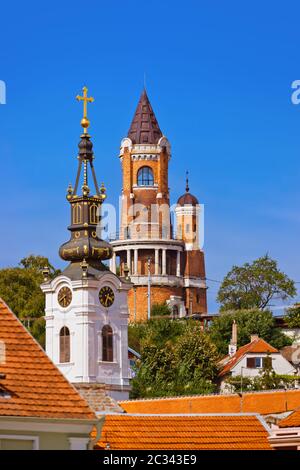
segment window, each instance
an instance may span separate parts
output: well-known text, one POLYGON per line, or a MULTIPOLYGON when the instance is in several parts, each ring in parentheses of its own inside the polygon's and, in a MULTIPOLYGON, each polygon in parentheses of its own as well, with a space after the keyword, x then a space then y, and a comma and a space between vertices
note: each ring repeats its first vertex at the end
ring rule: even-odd
POLYGON ((90 223, 93 224, 97 224, 98 222, 97 210, 98 208, 96 204, 92 204, 90 207, 90 223))
POLYGON ((39 449, 39 439, 37 436, 21 435, 0 435, 0 451, 3 450, 35 450, 39 449))
POLYGON ((73 210, 73 224, 78 224, 82 223, 82 209, 81 207, 78 203, 74 205, 73 210))
POLYGON ((186 224, 186 233, 189 233, 190 231, 190 224, 186 224))
POLYGON ((262 367, 263 359, 262 357, 248 357, 247 360, 247 368, 260 368, 262 367))
POLYGON ((112 329, 109 325, 105 325, 102 330, 102 361, 109 362, 113 362, 113 333, 112 329))
POLYGON ((154 182, 153 172, 151 168, 146 166, 139 169, 137 177, 137 182, 139 186, 153 186, 154 182))
POLYGON ((60 339, 60 363, 66 363, 70 362, 70 332, 68 328, 64 326, 60 331, 60 335, 59 333, 60 339))

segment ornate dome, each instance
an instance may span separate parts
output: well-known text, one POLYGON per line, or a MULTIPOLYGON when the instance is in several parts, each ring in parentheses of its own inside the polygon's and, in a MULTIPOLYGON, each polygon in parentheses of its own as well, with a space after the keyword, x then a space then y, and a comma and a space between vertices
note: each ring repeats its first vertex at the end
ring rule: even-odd
POLYGON ((195 206, 200 203, 198 201, 198 200, 195 196, 188 192, 187 192, 179 198, 177 202, 177 204, 182 206, 187 205, 191 205, 195 206))

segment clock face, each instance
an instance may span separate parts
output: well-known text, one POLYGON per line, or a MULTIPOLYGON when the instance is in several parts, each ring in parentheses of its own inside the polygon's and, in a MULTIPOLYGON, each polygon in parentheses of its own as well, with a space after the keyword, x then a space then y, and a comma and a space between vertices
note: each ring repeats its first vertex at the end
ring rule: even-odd
POLYGON ((72 298, 72 292, 70 288, 68 287, 63 287, 59 290, 58 295, 58 301, 61 307, 65 308, 69 306, 71 304, 72 298))
POLYGON ((109 307, 113 304, 114 300, 114 293, 113 291, 110 287, 106 286, 105 286, 100 289, 99 296, 100 303, 105 307, 109 307))

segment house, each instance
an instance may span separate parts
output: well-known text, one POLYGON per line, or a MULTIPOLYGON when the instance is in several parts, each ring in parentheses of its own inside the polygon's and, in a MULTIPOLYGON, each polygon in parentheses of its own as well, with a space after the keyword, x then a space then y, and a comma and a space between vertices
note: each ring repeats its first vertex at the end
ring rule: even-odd
POLYGON ((278 425, 273 425, 271 429, 271 434, 269 438, 269 441, 273 448, 279 450, 300 450, 300 407, 293 412, 289 414, 286 418, 280 421, 278 425))
POLYGON ((219 376, 219 383, 220 391, 224 393, 233 390, 227 382, 228 377, 232 377, 236 376, 241 377, 241 388, 242 386, 242 379, 246 377, 255 377, 259 375, 267 361, 271 361, 272 367, 276 374, 287 375, 294 375, 298 372, 291 364, 279 351, 257 335, 251 335, 251 341, 247 344, 237 349, 237 326, 235 322, 233 322, 232 329, 232 338, 229 347, 229 354, 219 362, 220 369, 219 376))
POLYGON ((100 433, 102 423, 84 400, 50 360, 42 349, 4 302, 0 298, 0 449, 21 450, 29 449, 72 450, 92 448, 93 442, 90 433, 95 428, 96 435, 100 433))
POLYGON ((258 414, 248 414, 236 413, 224 414, 205 414, 170 414, 138 415, 134 414, 112 415, 106 415, 101 437, 95 446, 96 450, 198 450, 271 450, 271 446, 268 440, 270 431, 263 419, 258 414))

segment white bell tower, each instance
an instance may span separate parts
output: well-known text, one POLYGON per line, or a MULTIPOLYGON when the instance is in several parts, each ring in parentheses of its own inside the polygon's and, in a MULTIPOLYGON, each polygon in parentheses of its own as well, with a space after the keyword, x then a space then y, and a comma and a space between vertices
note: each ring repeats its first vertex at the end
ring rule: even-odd
POLYGON ((46 351, 48 355, 69 381, 75 384, 85 384, 85 389, 91 384, 103 384, 110 395, 117 399, 127 399, 129 394, 128 321, 127 294, 132 285, 126 278, 121 278, 111 272, 102 262, 111 258, 113 251, 111 245, 101 239, 100 214, 101 205, 106 196, 104 185, 98 186, 93 163, 94 159, 93 146, 88 133, 89 121, 87 117, 87 103, 94 100, 87 96, 87 88, 83 87, 83 95, 76 98, 84 102, 84 114, 81 123, 83 130, 79 144, 78 168, 75 186, 69 185, 67 192, 67 199, 70 204, 71 214, 71 223, 68 229, 71 233, 71 239, 62 245, 59 251, 61 258, 70 262, 62 274, 53 279, 49 279, 49 271, 44 270, 44 282, 41 287, 46 296, 45 318, 46 322, 46 351), (96 192, 92 196, 88 179, 91 173, 96 192), (82 179, 81 192, 78 193, 79 184, 82 179))
POLYGON ((71 265, 64 273, 50 282, 46 282, 41 286, 46 295, 46 307, 45 311, 46 327, 46 351, 48 355, 70 382, 75 383, 97 383, 106 384, 110 394, 119 399, 128 399, 129 385, 128 340, 128 319, 127 292, 131 287, 131 283, 125 282, 109 271, 104 271, 94 278, 83 277, 84 273, 80 266, 71 265), (113 302, 109 307, 110 302, 113 298, 113 302))

